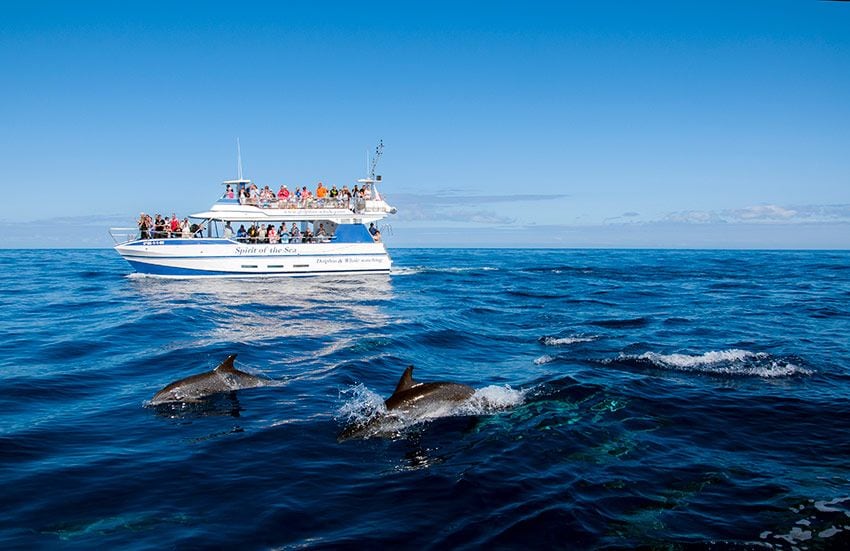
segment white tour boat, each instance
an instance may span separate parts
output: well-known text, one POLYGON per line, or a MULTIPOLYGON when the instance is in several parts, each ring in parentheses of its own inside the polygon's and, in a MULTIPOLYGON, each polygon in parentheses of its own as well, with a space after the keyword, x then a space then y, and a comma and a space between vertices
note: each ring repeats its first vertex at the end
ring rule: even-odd
POLYGON ((112 228, 110 232, 117 243, 115 249, 138 273, 163 277, 248 277, 301 276, 325 274, 389 274, 391 262, 378 230, 378 222, 396 212, 377 191, 382 176, 375 176, 375 167, 382 148, 379 144, 367 178, 356 180, 362 188, 362 196, 299 199, 293 195, 281 201, 275 193, 273 200, 251 197, 252 189, 256 189, 251 180, 243 179, 239 158, 237 179, 223 182, 226 191, 208 210, 189 216, 195 223, 190 233, 161 228, 112 228), (251 227, 267 229, 269 225, 286 230, 269 239, 263 231, 254 236, 251 227), (249 234, 242 237, 240 228, 244 228, 249 234))

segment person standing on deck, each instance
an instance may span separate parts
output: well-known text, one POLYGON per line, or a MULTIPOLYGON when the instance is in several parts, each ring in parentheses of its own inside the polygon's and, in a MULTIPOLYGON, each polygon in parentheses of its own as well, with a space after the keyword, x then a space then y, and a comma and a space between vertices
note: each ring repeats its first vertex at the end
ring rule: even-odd
POLYGON ((148 216, 144 213, 140 213, 140 218, 138 224, 139 229, 140 233, 140 239, 148 239, 150 236, 149 231, 150 227, 148 223, 148 216))
POLYGON ((181 227, 180 221, 177 217, 175 213, 172 213, 170 224, 170 228, 171 234, 169 237, 176 237, 180 231, 181 227))

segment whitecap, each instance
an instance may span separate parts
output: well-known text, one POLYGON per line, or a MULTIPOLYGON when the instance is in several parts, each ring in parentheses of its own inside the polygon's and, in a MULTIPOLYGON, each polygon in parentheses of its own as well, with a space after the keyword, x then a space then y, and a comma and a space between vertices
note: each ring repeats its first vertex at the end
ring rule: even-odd
POLYGON ((797 375, 810 375, 811 371, 789 361, 774 357, 767 353, 736 349, 711 351, 696 355, 679 353, 669 354, 662 354, 654 352, 648 352, 635 356, 620 353, 619 360, 635 360, 649 362, 658 367, 687 371, 695 371, 716 374, 755 376, 765 378, 787 377, 797 375))
POLYGON ((541 365, 555 361, 556 358, 552 356, 548 355, 544 355, 535 359, 533 363, 536 365, 541 365))
POLYGON ((395 276, 416 275, 422 273, 425 269, 418 267, 392 267, 391 270, 391 275, 395 276))
POLYGON ((678 353, 665 355, 653 352, 647 352, 637 357, 639 359, 651 361, 651 362, 677 368, 690 368, 728 363, 739 362, 748 358, 765 358, 769 356, 765 353, 754 353, 749 351, 737 349, 731 349, 720 351, 710 351, 700 355, 691 355, 678 353))
POLYGON ((547 346, 561 346, 582 343, 596 341, 600 337, 597 335, 589 335, 577 334, 567 337, 563 337, 545 336, 540 339, 541 343, 547 346))

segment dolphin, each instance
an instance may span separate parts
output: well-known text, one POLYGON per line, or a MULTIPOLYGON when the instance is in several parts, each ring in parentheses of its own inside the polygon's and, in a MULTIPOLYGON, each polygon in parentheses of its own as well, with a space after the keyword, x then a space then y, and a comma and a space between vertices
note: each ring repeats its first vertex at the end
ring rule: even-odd
POLYGON ((422 418, 434 413, 449 409, 471 397, 476 391, 468 385, 442 381, 432 382, 421 382, 414 380, 412 376, 414 367, 411 365, 405 369, 393 393, 384 403, 387 413, 374 418, 364 423, 356 423, 346 428, 338 437, 339 441, 357 437, 363 437, 367 438, 376 434, 381 431, 381 424, 389 418, 399 419, 399 413, 403 417, 415 419, 422 418))
POLYGON ((472 396, 475 392, 472 387, 462 384, 447 382, 423 382, 415 381, 412 376, 414 367, 412 365, 406 368, 399 381, 394 392, 385 402, 387 411, 400 411, 406 413, 411 413, 433 408, 442 405, 452 405, 465 400, 472 396))
POLYGON ((211 371, 190 376, 171 383, 155 394, 148 404, 153 406, 176 402, 197 402, 208 396, 218 393, 235 391, 241 389, 262 386, 268 382, 264 379, 236 369, 233 364, 236 354, 231 354, 217 367, 211 371))

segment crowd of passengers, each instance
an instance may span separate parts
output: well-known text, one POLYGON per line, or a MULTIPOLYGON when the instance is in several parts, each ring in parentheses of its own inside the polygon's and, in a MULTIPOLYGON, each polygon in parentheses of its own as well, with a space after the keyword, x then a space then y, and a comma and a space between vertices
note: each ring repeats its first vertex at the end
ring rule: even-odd
MULTIPOLYGON (((272 224, 264 225, 253 224, 247 229, 241 224, 235 235, 235 239, 240 242, 251 243, 268 243, 272 244, 283 243, 320 243, 329 241, 330 237, 326 231, 323 223, 319 223, 318 229, 314 232, 307 226, 302 233, 296 223, 292 223, 288 231, 284 223, 277 228, 272 224)), ((234 234, 230 222, 227 222, 224 229, 224 237, 228 239, 234 239, 234 234)))
MULTIPOLYGON (((355 186, 350 190, 345 184, 340 190, 335 186, 328 188, 319 181, 315 193, 311 192, 306 185, 291 191, 283 184, 276 193, 266 185, 261 190, 256 184, 252 184, 246 188, 241 188, 238 192, 238 199, 240 204, 255 205, 264 208, 317 208, 332 207, 351 208, 352 201, 357 202, 363 200, 367 200, 372 198, 371 188, 365 185, 361 187, 355 186)), ((236 199, 237 192, 228 183, 223 197, 227 199, 236 199)))
POLYGON ((182 220, 173 213, 171 217, 167 217, 163 218, 161 214, 156 214, 154 219, 151 215, 141 212, 138 224, 141 239, 181 238, 203 237, 204 225, 190 222, 187 217, 182 220))
MULTIPOLYGON (((294 221, 288 230, 284 222, 277 228, 273 225, 253 224, 246 229, 243 223, 235 233, 229 221, 224 224, 223 237, 246 243, 321 243, 329 241, 332 237, 325 229, 324 224, 320 223, 314 234, 308 225, 302 232, 294 221)), ((138 223, 141 239, 189 238, 198 237, 203 237, 204 228, 203 224, 191 223, 187 217, 181 221, 173 212, 171 217, 163 217, 157 213, 154 219, 149 214, 141 213, 138 223)), ((374 224, 370 224, 369 231, 374 241, 381 241, 381 235, 374 224)))

